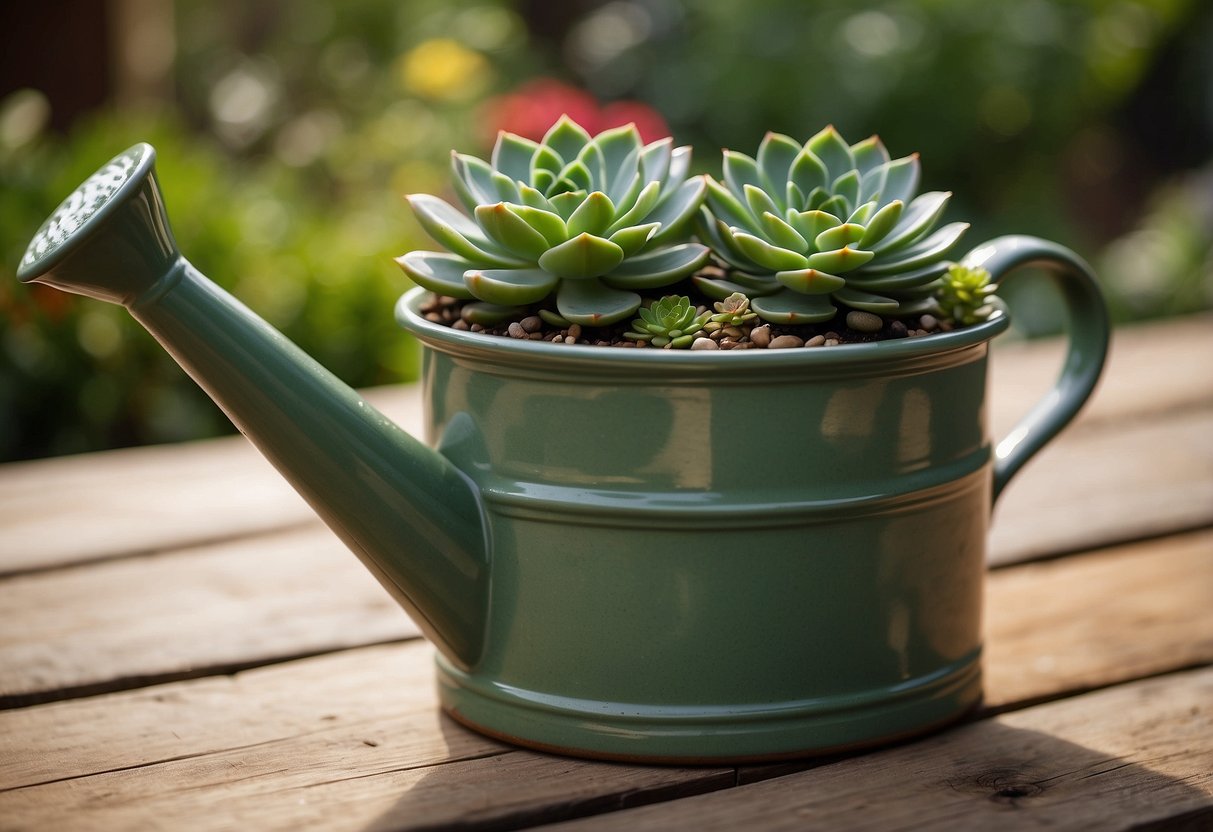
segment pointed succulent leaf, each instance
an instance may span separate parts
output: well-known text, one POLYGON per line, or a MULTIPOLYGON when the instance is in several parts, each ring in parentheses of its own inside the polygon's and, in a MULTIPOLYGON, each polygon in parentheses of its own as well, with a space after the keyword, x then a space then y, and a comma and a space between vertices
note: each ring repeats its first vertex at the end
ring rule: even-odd
POLYGON ((543 194, 538 190, 522 183, 519 187, 522 203, 530 207, 555 213, 555 209, 543 194))
POLYGON ((862 176, 871 170, 890 161, 891 157, 878 136, 874 135, 851 146, 856 169, 862 176))
POLYGON ((800 209, 809 207, 815 190, 823 188, 827 181, 828 173, 825 166, 808 147, 804 147, 799 153, 793 162, 790 171, 790 178, 804 196, 804 201, 799 205, 789 203, 789 207, 794 207, 800 209))
POLYGON ((586 192, 582 191, 570 191, 554 195, 548 199, 550 203, 558 215, 567 222, 571 215, 586 197, 586 192))
POLYGON ((828 251, 859 242, 865 232, 865 227, 853 224, 844 223, 843 224, 830 228, 818 234, 814 241, 816 248, 820 251, 828 251))
MULTIPOLYGON (((792 165, 802 148, 798 142, 783 134, 768 132, 760 143, 756 160, 763 178, 763 187, 772 197, 786 195, 785 184, 790 181, 790 172, 792 165)), ((786 204, 780 208, 786 210, 786 204)))
POLYGON ((759 233, 761 229, 755 217, 751 215, 747 207, 730 191, 715 180, 709 177, 706 181, 707 186, 706 205, 715 218, 725 222, 728 226, 741 228, 752 233, 759 233))
POLYGON ((916 269, 943 257, 959 240, 968 227, 968 223, 958 222, 943 226, 935 232, 904 249, 894 252, 886 257, 880 257, 865 267, 866 273, 874 275, 880 275, 916 269))
POLYGON ((829 125, 807 141, 805 145, 822 163, 828 172, 827 181, 832 181, 855 167, 855 161, 850 148, 834 127, 829 125))
POLYGON ((615 208, 609 197, 600 191, 594 191, 588 195, 570 216, 567 223, 569 236, 575 236, 585 232, 594 235, 602 235, 615 217, 615 208))
MULTIPOLYGON (((656 205, 660 198, 660 183, 650 182, 640 191, 631 207, 617 217, 607 229, 609 234, 645 220, 656 205)), ((636 182, 640 181, 637 176, 636 182)))
POLYGON ((844 195, 835 195, 817 205, 817 209, 840 217, 849 216, 852 210, 852 204, 848 201, 844 195))
POLYGON ((619 187, 608 193, 616 207, 617 214, 629 212, 645 189, 651 185, 658 186, 654 191, 655 196, 660 196, 661 183, 645 183, 640 171, 635 171, 630 180, 621 183, 619 187))
POLYGON ((770 295, 783 290, 777 279, 771 273, 759 275, 735 270, 730 276, 733 281, 746 289, 745 293, 751 297, 770 295))
POLYGON ((665 180, 668 174, 672 158, 673 148, 672 138, 668 137, 651 143, 643 148, 640 159, 640 168, 646 182, 656 181, 661 182, 665 180))
POLYGON ((463 299, 473 298, 464 281, 464 272, 474 268, 473 264, 458 255, 442 252, 413 251, 395 259, 397 263, 413 282, 436 294, 463 299))
POLYGON ((500 266, 517 265, 523 262, 486 236, 482 229, 453 207, 440 198, 425 194, 408 195, 407 200, 423 228, 435 241, 452 252, 465 258, 477 266, 500 266))
POLYGON ((561 281, 557 293, 557 309, 564 319, 583 326, 603 326, 615 323, 633 314, 640 307, 641 297, 633 292, 611 288, 595 279, 561 281))
POLYGON ((555 186, 557 179, 556 174, 547 169, 537 168, 532 172, 531 183, 533 186, 545 194, 551 194, 556 192, 555 186))
POLYGON ((861 176, 858 199, 863 202, 874 201, 881 205, 889 201, 881 198, 888 178, 888 164, 876 166, 861 176))
POLYGON ((805 268, 808 261, 802 254, 774 246, 758 237, 744 232, 734 230, 733 237, 736 243, 748 258, 763 268, 773 272, 805 268))
POLYGON ((497 200, 507 202, 518 203, 522 202, 520 190, 517 184, 507 176, 499 172, 494 171, 491 178, 494 187, 497 200))
POLYGON ((621 178, 627 183, 636 171, 637 165, 634 161, 629 165, 625 165, 625 161, 634 153, 637 160, 643 145, 639 133, 633 123, 625 126, 610 129, 599 134, 595 140, 602 154, 607 179, 606 184, 606 191, 610 196, 621 178))
POLYGON ((854 170, 850 170, 837 178, 833 183, 832 189, 836 197, 840 197, 845 200, 848 207, 845 213, 849 215, 854 207, 859 204, 859 174, 854 170))
POLYGON ((617 244, 587 233, 582 233, 547 251, 540 256, 538 261, 541 268, 554 275, 572 280, 595 278, 613 271, 624 259, 623 249, 617 244))
POLYGON ((846 285, 846 280, 842 277, 812 268, 789 270, 777 272, 776 277, 779 283, 795 292, 802 294, 815 295, 829 294, 840 289, 846 285))
POLYGON ((803 212, 789 213, 788 219, 793 228, 808 242, 815 241, 820 234, 829 229, 840 226, 843 222, 836 216, 823 211, 812 210, 803 212))
POLYGON ((743 188, 743 193, 747 204, 754 217, 761 218, 763 213, 779 214, 780 210, 778 206, 763 189, 747 183, 743 188))
POLYGON ((542 144, 558 154, 562 162, 567 163, 576 159, 580 151, 591 139, 588 133, 579 125, 566 115, 562 115, 553 125, 543 137, 542 144))
POLYGON ((897 310, 895 314, 898 316, 914 316, 934 312, 937 308, 936 300, 929 293, 923 297, 911 300, 899 299, 897 310))
POLYGON ((768 211, 762 214, 761 219, 764 235, 769 241, 782 248, 803 253, 809 250, 809 243, 797 230, 774 214, 768 211))
POLYGON ((898 295, 903 291, 925 286, 931 284, 948 269, 949 263, 946 259, 935 262, 914 270, 886 275, 869 275, 862 271, 847 276, 848 285, 864 291, 883 294, 898 295))
POLYGON ((708 244, 718 257, 734 268, 747 268, 751 266, 732 240, 731 233, 728 228, 723 222, 712 217, 706 206, 703 206, 696 218, 696 233, 702 241, 708 244))
MULTIPOLYGON (((899 200, 895 200, 886 205, 874 214, 865 224, 865 232, 858 242, 861 248, 869 249, 875 244, 883 240, 896 225, 902 216, 904 204, 899 200)), ((874 206, 875 202, 867 203, 874 206)))
POLYGON ((723 173, 725 185, 737 196, 743 197, 745 185, 752 185, 761 189, 762 179, 759 169, 755 160, 745 154, 730 150, 725 150, 723 154, 723 173))
POLYGON ((466 273, 465 281, 472 294, 479 299, 494 304, 506 306, 523 306, 537 302, 548 296, 557 286, 559 278, 540 269, 490 269, 488 270, 471 270, 466 273))
POLYGON ((646 217, 646 221, 661 223, 661 227, 651 240, 655 244, 662 244, 676 239, 686 233, 687 222, 698 210, 703 203, 707 188, 705 176, 696 176, 683 183, 677 190, 662 197, 656 206, 646 217))
POLYGON ((870 220, 876 211, 877 206, 873 200, 862 204, 847 218, 846 222, 867 226, 870 220))
POLYGON ((492 167, 514 181, 529 182, 531 174, 531 162, 539 145, 529 139, 504 131, 500 131, 493 149, 491 159, 492 167))
POLYGON ((808 264, 811 268, 835 274, 844 274, 860 267, 873 259, 874 253, 866 250, 846 246, 832 251, 824 251, 813 254, 808 257, 808 264))
POLYGON ((472 156, 451 151, 452 183, 458 196, 468 210, 473 211, 478 205, 489 204, 497 201, 496 189, 492 182, 493 169, 485 162, 472 156))
POLYGON ((879 254, 889 253, 907 245, 926 235, 942 215, 951 197, 951 192, 928 192, 917 197, 905 208, 895 225, 872 249, 879 254))
POLYGON ((643 151, 643 147, 637 147, 630 151, 621 163, 618 169, 610 174, 610 183, 607 193, 617 205, 623 203, 625 194, 629 193, 636 187, 635 182, 640 181, 640 188, 647 184, 640 166, 640 156, 643 151))
POLYGON ((788 290, 785 290, 770 296, 753 298, 751 308, 764 320, 775 324, 792 325, 819 322, 830 320, 836 313, 835 307, 830 303, 828 295, 808 295, 788 290))
POLYGON ((588 191, 594 188, 594 184, 589 169, 580 160, 574 160, 564 167, 557 176, 557 181, 553 187, 558 190, 568 191, 581 190, 588 191))
POLYGON ((550 247, 558 245, 568 239, 570 233, 564 221, 554 212, 533 208, 525 205, 507 204, 507 209, 513 213, 542 235, 550 247))
POLYGON ((692 154, 692 149, 688 146, 673 148, 668 173, 665 179, 664 191, 673 191, 685 181, 689 173, 692 154))
POLYGON ((821 210, 821 207, 831 198, 831 194, 823 187, 815 187, 808 195, 805 202, 806 210, 821 210))
POLYGON ((785 193, 785 202, 787 211, 799 211, 804 208, 806 199, 805 195, 794 181, 789 180, 786 184, 785 193))
POLYGON ((878 314, 887 314, 897 312, 899 304, 897 300, 852 289, 848 287, 840 289, 832 294, 835 299, 849 307, 878 314))
MULTIPOLYGON (((752 298, 762 296, 752 289, 727 280, 702 277, 693 277, 693 282, 702 293, 712 299, 722 301, 734 294, 740 293, 752 298)), ((780 289, 779 285, 773 282, 773 289, 766 294, 769 294, 780 289)))
POLYGON ((507 306, 480 301, 463 305, 461 312, 461 317, 470 323, 476 323, 486 326, 494 326, 510 319, 516 319, 525 314, 525 307, 517 306, 507 306))
POLYGON ((490 237, 509 251, 532 262, 550 248, 543 235, 510 210, 504 202, 491 205, 480 205, 475 210, 476 220, 490 237))
POLYGON ((708 262, 710 252, 707 247, 696 243, 685 243, 659 249, 626 259, 613 271, 602 278, 605 284, 623 289, 646 289, 669 285, 692 275, 708 262))
POLYGON ((579 153, 577 159, 589 172, 592 188, 596 190, 605 190, 607 186, 604 157, 596 141, 590 141, 579 153))
POLYGON ((619 246, 623 250, 625 257, 630 257, 642 251, 659 228, 661 224, 656 222, 625 227, 609 235, 609 240, 619 246))
POLYGON ((887 167, 887 178, 880 199, 882 205, 895 200, 900 200, 908 203, 917 192, 921 174, 921 168, 918 154, 914 153, 909 156, 890 162, 887 167))

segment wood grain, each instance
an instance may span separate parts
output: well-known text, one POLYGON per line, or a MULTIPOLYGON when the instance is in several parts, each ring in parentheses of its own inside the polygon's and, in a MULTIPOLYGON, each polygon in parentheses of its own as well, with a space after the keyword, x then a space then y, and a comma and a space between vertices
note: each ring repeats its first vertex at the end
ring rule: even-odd
POLYGON ((1123 830, 1182 817, 1195 830, 1213 822, 1213 668, 1129 684, 985 720, 912 744, 725 791, 553 826, 551 830, 627 829, 631 832, 680 828, 700 830, 802 830, 808 828, 861 830, 977 829, 994 831, 1049 828, 1123 830))
MULTIPOLYGON (((733 785, 733 770, 647 768, 588 763, 509 749, 437 715, 429 644, 416 642, 364 648, 242 672, 0 713, 0 817, 14 817, 15 828, 91 828, 204 822, 286 828, 301 824, 397 829, 471 821, 497 827, 579 816, 733 785)), ((1113 551, 1000 570, 991 577, 987 697, 1000 710, 1213 660, 1213 604, 1202 603, 1213 585, 1212 532, 1113 551)))

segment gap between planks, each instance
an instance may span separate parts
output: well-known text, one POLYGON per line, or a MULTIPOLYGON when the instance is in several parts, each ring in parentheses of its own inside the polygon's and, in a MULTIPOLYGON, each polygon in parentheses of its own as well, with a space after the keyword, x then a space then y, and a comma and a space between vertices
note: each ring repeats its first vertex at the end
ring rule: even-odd
MULTIPOLYGON (((109 825, 192 826, 254 825, 268 829, 310 824, 351 828, 410 828, 453 823, 500 829, 591 814, 724 788, 737 782, 734 770, 618 766, 517 751, 463 729, 436 712, 429 645, 417 643, 363 649, 236 674, 0 713, 0 790, 0 814, 18 827, 95 828, 109 825)), ((1002 711, 1092 688, 1108 688, 1072 701, 1095 703, 1131 680, 1213 660, 1213 610, 1208 552, 1213 533, 1003 570, 991 578, 988 683, 990 705, 1002 711)), ((862 768, 865 760, 917 748, 917 744, 843 760, 835 765, 862 768)), ((922 742, 948 748, 973 725, 922 742)), ((1124 722, 1119 709, 1095 708, 1111 725, 1124 722)), ((984 754, 986 734, 961 746, 984 754)))

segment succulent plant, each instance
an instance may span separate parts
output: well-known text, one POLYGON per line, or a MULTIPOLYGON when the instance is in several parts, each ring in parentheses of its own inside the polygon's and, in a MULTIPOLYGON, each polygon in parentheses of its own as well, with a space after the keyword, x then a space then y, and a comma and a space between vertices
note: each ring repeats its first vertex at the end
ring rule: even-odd
POLYGON ((554 296, 560 320, 594 327, 622 320, 638 310, 642 301, 637 291, 671 285, 704 266, 710 254, 702 244, 680 241, 705 195, 705 177, 688 177, 690 147, 674 148, 671 138, 644 145, 634 125, 607 130, 594 137, 563 115, 539 143, 505 132, 499 134, 489 163, 469 155, 452 153, 453 185, 471 219, 438 197, 418 193, 407 198, 422 226, 447 252, 413 251, 396 260, 414 282, 439 294, 481 302, 473 312, 482 319, 506 315, 554 296))
POLYGON ((756 313, 750 311, 750 300, 744 293, 734 292, 723 299, 714 303, 715 314, 710 315, 710 322, 724 326, 737 326, 757 318, 756 313))
POLYGON ((711 317, 711 312, 699 313, 686 296, 666 296, 647 308, 639 308, 640 317, 631 322, 632 330, 625 333, 626 338, 639 341, 648 341, 659 347, 685 348, 691 345, 697 332, 701 330, 711 317))
POLYGON ((935 298, 942 316, 958 324, 971 325, 985 321, 995 308, 989 303, 998 287, 990 283, 991 275, 985 268, 970 268, 952 263, 944 274, 936 291, 935 298))
POLYGON ((916 196, 921 172, 917 154, 893 160, 877 136, 849 146, 833 127, 827 127, 802 145, 783 134, 767 133, 754 158, 729 150, 724 151, 723 182, 709 181, 705 204, 700 211, 697 227, 699 235, 732 270, 728 279, 695 278, 702 291, 718 299, 738 290, 750 296, 752 308, 766 321, 789 324, 825 321, 836 315, 836 304, 883 315, 908 315, 928 310, 939 277, 948 267, 943 258, 969 226, 965 223, 953 223, 934 229, 952 194, 933 191, 916 196))

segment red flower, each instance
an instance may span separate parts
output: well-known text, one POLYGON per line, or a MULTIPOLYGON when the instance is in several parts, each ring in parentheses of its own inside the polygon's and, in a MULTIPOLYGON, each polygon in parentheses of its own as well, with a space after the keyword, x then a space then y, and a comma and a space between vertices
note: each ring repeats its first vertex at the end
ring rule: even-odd
POLYGON ((486 105, 483 123, 490 128, 489 143, 494 140, 498 130, 504 130, 535 141, 541 140, 551 126, 562 114, 566 114, 592 135, 613 127, 634 123, 645 143, 669 136, 670 130, 662 117, 648 105, 635 101, 617 101, 602 105, 587 92, 552 79, 539 78, 525 84, 513 92, 491 99, 486 105))

